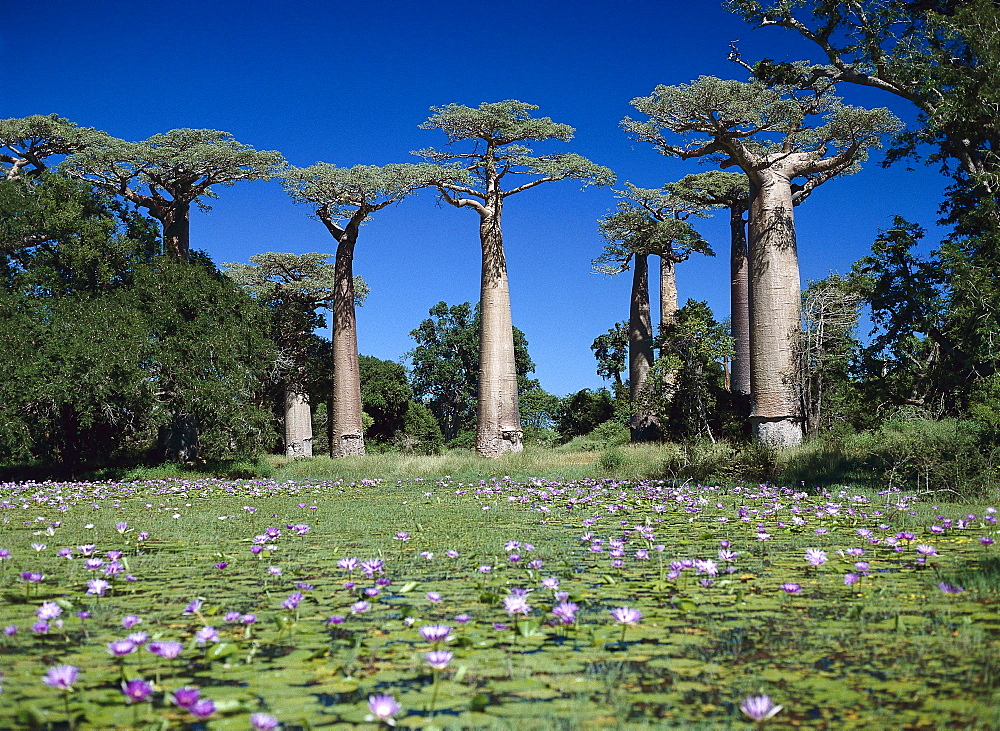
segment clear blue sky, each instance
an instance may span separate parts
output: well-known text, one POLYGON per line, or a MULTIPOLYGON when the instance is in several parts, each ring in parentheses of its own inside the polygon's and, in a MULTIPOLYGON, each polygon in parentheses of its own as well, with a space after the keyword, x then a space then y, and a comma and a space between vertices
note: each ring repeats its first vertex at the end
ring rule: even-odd
MULTIPOLYGON (((671 0, 495 0, 489 3, 404 1, 228 0, 32 0, 29 24, 44 23, 37 36, 9 12, 0 27, 0 118, 53 113, 132 141, 180 127, 220 129, 259 149, 277 149, 296 166, 322 161, 342 166, 414 161, 409 150, 444 145, 443 134, 417 129, 433 105, 518 99, 541 106, 538 113, 577 128, 575 140, 536 149, 575 151, 615 170, 620 180, 655 188, 705 167, 668 159, 624 136, 619 127, 633 97, 649 94, 656 85, 686 83, 703 74, 742 79, 747 74, 727 59, 730 41, 738 40, 746 58, 799 59, 813 50, 779 29, 753 30, 714 1, 678 2, 671 0)), ((507 200, 504 223, 515 325, 525 331, 543 388, 560 395, 601 384, 589 344, 628 312, 629 274, 612 277, 592 273, 591 262, 604 246, 595 221, 615 207, 613 190, 551 182, 507 200)), ((434 193, 426 191, 398 206, 378 212, 360 234, 355 267, 373 289, 359 316, 360 352, 395 361, 414 345, 409 334, 438 300, 453 304, 477 299, 479 278, 478 219, 471 211, 438 206, 434 193)), ((803 283, 849 269, 896 213, 932 228, 944 181, 934 168, 878 167, 878 152, 862 173, 823 185, 796 213, 803 283)), ((333 239, 305 208, 293 205, 276 181, 221 188, 211 213, 192 212, 192 248, 205 250, 219 265, 268 251, 333 253, 333 239)), ((723 215, 698 225, 720 256, 694 259, 678 267, 680 297, 707 300, 720 319, 728 315, 727 221, 723 215)), ((850 103, 890 107, 908 122, 915 116, 907 104, 887 95, 846 87, 840 91, 850 103)))

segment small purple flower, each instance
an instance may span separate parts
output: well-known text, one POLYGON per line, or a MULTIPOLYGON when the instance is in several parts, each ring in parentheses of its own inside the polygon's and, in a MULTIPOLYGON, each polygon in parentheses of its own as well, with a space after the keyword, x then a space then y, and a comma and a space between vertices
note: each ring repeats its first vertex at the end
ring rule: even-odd
POLYGON ((471 619, 470 615, 464 613, 455 616, 454 621, 459 624, 464 624, 468 623, 471 619))
POLYGON ((18 629, 16 625, 12 624, 5 627, 3 631, 4 635, 8 637, 11 637, 17 634, 18 629))
POLYGON ((353 572, 358 566, 359 562, 356 557, 351 557, 349 558, 345 558, 338 561, 338 567, 349 572, 353 572))
POLYGON ((796 583, 790 582, 786 582, 779 587, 784 591, 789 594, 798 594, 801 590, 801 586, 796 583))
POLYGON ((173 700, 176 705, 182 708, 187 709, 191 708, 199 699, 200 692, 198 688, 182 687, 173 692, 173 700))
POLYGON ((257 620, 257 616, 252 613, 248 613, 240 616, 240 622, 246 625, 250 625, 254 624, 257 620))
POLYGON ((134 626, 142 622, 141 618, 136 615, 132 614, 130 615, 126 615, 122 620, 122 626, 126 629, 130 629, 134 626))
POLYGON ((46 685, 67 692, 72 691, 72 686, 76 682, 79 672, 79 668, 67 664, 52 666, 41 681, 46 685))
POLYGON ((250 714, 251 727, 256 731, 273 731, 279 728, 280 724, 279 720, 274 716, 266 713, 258 712, 250 714))
POLYGON ((376 695, 371 695, 368 700, 369 708, 374 719, 384 722, 389 725, 394 726, 395 722, 394 716, 400 713, 401 707, 393 695, 386 694, 380 694, 376 695))
POLYGON ((531 606, 527 602, 525 596, 512 593, 508 596, 504 598, 504 607, 508 614, 512 616, 519 614, 527 616, 531 610, 531 606))
POLYGON ((547 577, 542 579, 542 584, 543 588, 554 590, 558 588, 559 582, 556 577, 547 577))
POLYGON ((442 642, 446 642, 450 637, 452 626, 436 624, 434 625, 427 625, 419 629, 420 633, 425 640, 433 644, 437 644, 442 642))
POLYGON ((639 610, 623 606, 611 610, 610 613, 613 619, 621 624, 625 625, 634 626, 641 620, 643 616, 639 610))
POLYGON ((453 658, 453 654, 451 652, 444 650, 435 650, 425 654, 425 661, 433 668, 439 670, 446 668, 453 658))
POLYGON ((203 698, 198 700, 187 709, 191 714, 200 719, 204 719, 208 718, 214 714, 216 710, 216 706, 212 700, 205 698, 203 698))
POLYGON ((122 639, 110 642, 107 646, 107 652, 115 657, 123 657, 136 651, 137 647, 130 639, 122 639))
POLYGON ((942 582, 937 585, 941 591, 947 594, 951 594, 956 595, 962 593, 964 590, 964 588, 942 582))
POLYGON ((179 656, 183 649, 183 645, 179 642, 173 641, 155 641, 146 645, 146 650, 165 659, 174 659, 179 656))
POLYGON ((44 580, 44 575, 37 572, 33 572, 27 571, 21 573, 21 577, 25 582, 30 583, 39 583, 44 580))
POLYGON ((203 600, 199 598, 195 598, 186 606, 182 613, 186 615, 192 614, 196 614, 200 611, 203 604, 203 600))
POLYGON ((562 601, 552 608, 552 614, 559 619, 562 624, 572 624, 575 620, 575 616, 580 607, 575 603, 566 601, 562 601))
POLYGON ((57 618, 61 615, 62 611, 61 607, 54 602, 43 602, 36 611, 36 615, 39 620, 46 621, 52 620, 57 618))
POLYGON ((812 566, 817 567, 823 565, 827 560, 826 552, 820 549, 808 548, 805 553, 806 561, 812 566))
POLYGON ((988 536, 984 536, 980 538, 980 543, 984 546, 989 546, 994 544, 994 539, 988 536))
POLYGON ((410 536, 408 532, 400 531, 395 534, 395 539, 404 542, 410 540, 410 536))
POLYGON ((208 643, 219 643, 219 635, 217 629, 211 626, 204 626, 195 633, 195 642, 200 646, 204 646, 208 643))
POLYGON ((350 607, 352 614, 360 614, 366 612, 371 606, 369 602, 361 600, 355 603, 350 607))
POLYGON ((345 621, 345 617, 341 615, 332 615, 327 621, 326 623, 328 626, 333 625, 337 625, 341 624, 345 621))
POLYGON ((442 601, 442 597, 440 593, 436 592, 428 592, 426 595, 427 600, 434 603, 439 603, 442 601))
POLYGON ((127 703, 140 702, 145 700, 153 693, 153 687, 147 682, 141 678, 137 678, 121 683, 122 691, 125 696, 127 703))
POLYGON ((936 550, 933 546, 926 544, 918 544, 915 550, 923 556, 933 556, 937 555, 936 550))
POLYGON ((224 621, 228 623, 235 623, 239 622, 241 615, 240 611, 228 611, 224 616, 224 621))
POLYGON ((222 570, 226 569, 228 565, 228 562, 222 561, 223 562, 218 562, 214 565, 217 569, 222 570))
POLYGON ((768 695, 748 697, 739 704, 741 711, 754 721, 760 723, 769 719, 782 710, 782 706, 774 704, 768 695))
POLYGON ((844 584, 847 586, 851 586, 855 584, 860 580, 860 576, 856 573, 851 572, 844 574, 844 584))

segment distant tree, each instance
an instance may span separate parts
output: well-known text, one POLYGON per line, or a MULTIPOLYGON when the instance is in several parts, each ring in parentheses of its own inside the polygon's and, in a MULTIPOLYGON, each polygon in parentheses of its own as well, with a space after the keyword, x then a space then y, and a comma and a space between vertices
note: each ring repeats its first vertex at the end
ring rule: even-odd
POLYGON ((376 443, 386 444, 403 431, 410 403, 414 401, 413 393, 408 381, 405 367, 399 363, 361 355, 359 360, 362 400, 364 411, 372 418, 372 424, 366 429, 366 436, 376 443))
POLYGON ((22 118, 0 119, 0 169, 7 180, 28 176, 37 176, 48 169, 48 158, 74 153, 104 138, 105 134, 91 128, 81 128, 68 120, 54 115, 34 115, 22 118))
POLYGON ((795 179, 804 178, 801 188, 810 190, 835 177, 857 172, 869 149, 880 145, 881 137, 898 129, 898 120, 886 109, 867 110, 842 104, 830 83, 821 79, 807 89, 793 86, 772 87, 758 81, 746 83, 704 76, 687 85, 658 86, 651 96, 633 99, 632 105, 650 118, 646 122, 624 119, 623 127, 638 139, 652 143, 661 153, 685 159, 711 157, 741 168, 750 181, 749 245, 752 307, 751 332, 752 427, 757 442, 789 447, 802 441, 802 419, 796 386, 796 350, 800 328, 800 288, 792 200, 795 179), (681 143, 669 142, 664 131, 680 136, 681 143), (808 120, 819 115, 824 123, 811 126, 808 120))
MULTIPOLYGON (((430 317, 409 333, 418 345, 406 355, 412 362, 411 383, 415 396, 428 407, 438 420, 446 441, 451 441, 475 425, 478 396, 480 361, 480 323, 479 308, 467 303, 451 306, 440 302, 430 309, 430 317)), ((515 370, 519 393, 536 386, 538 382, 526 377, 535 367, 528 353, 526 337, 518 328, 513 327, 515 370)))
MULTIPOLYGON (((698 207, 662 191, 643 189, 627 184, 628 188, 616 211, 599 221, 600 232, 609 242, 601 256, 593 262, 596 270, 615 275, 632 267, 633 272, 629 324, 629 382, 632 441, 645 441, 655 438, 658 428, 653 412, 639 407, 648 374, 654 359, 653 346, 654 340, 649 301, 648 272, 648 255, 658 255, 661 260, 661 319, 673 317, 676 311, 677 295, 675 265, 687 259, 694 252, 712 254, 707 244, 686 220, 691 215, 699 212, 698 207)), ((669 379, 670 374, 660 374, 669 379)))
POLYGON ((724 372, 721 363, 732 356, 733 349, 732 338, 726 331, 726 327, 716 321, 707 303, 689 299, 676 315, 660 327, 661 356, 653 368, 668 370, 677 374, 667 387, 662 378, 651 382, 655 385, 645 397, 651 401, 650 408, 659 414, 659 418, 668 432, 683 439, 706 438, 715 441, 712 422, 721 416, 724 387, 724 372))
POLYGON ((164 250, 169 255, 187 261, 190 255, 190 209, 192 205, 208 210, 204 199, 217 197, 215 187, 235 184, 239 181, 264 180, 276 177, 286 166, 283 157, 277 151, 259 151, 234 139, 230 133, 205 129, 176 129, 163 134, 154 135, 142 142, 129 142, 106 135, 99 141, 68 157, 60 168, 68 175, 86 180, 144 209, 162 225, 164 250))
POLYGON ((597 374, 603 379, 612 381, 613 390, 616 398, 627 391, 627 381, 623 381, 622 375, 627 369, 628 341, 629 331, 628 322, 617 322, 613 327, 593 341, 591 348, 597 361, 597 374))
MULTIPOLYGON (((328 263, 329 255, 315 253, 297 254, 270 252, 249 257, 249 264, 235 263, 226 264, 226 274, 247 291, 264 307, 271 317, 271 335, 279 350, 279 359, 276 364, 283 386, 283 413, 286 457, 313 457, 313 440, 309 377, 310 362, 318 347, 318 337, 313 331, 326 325, 320 310, 332 306, 335 281, 334 267, 328 263)), ((362 303, 368 292, 367 284, 359 277, 355 277, 353 290, 357 306, 362 303)))
POLYGON ((605 389, 591 390, 586 388, 562 398, 556 416, 556 430, 562 439, 568 441, 574 437, 589 434, 596 427, 613 418, 615 412, 614 397, 605 389))
POLYGON ((799 351, 802 400, 807 434, 814 437, 837 421, 844 421, 848 415, 844 407, 848 397, 850 368, 859 348, 855 335, 860 315, 861 296, 850 280, 837 274, 832 274, 823 279, 811 282, 803 292, 803 332, 799 351))
POLYGON ((478 214, 482 261, 481 296, 482 329, 478 393, 476 450, 483 456, 498 457, 505 453, 522 450, 522 431, 518 406, 518 383, 507 271, 501 225, 502 206, 507 198, 546 182, 575 178, 584 184, 611 184, 615 180, 613 172, 573 153, 536 155, 526 143, 551 140, 568 141, 573 137, 573 127, 553 122, 549 117, 533 118, 529 115, 537 106, 514 100, 506 100, 473 108, 456 104, 431 108, 434 113, 421 127, 440 130, 446 134, 449 143, 470 142, 474 145, 468 153, 425 149, 415 153, 433 162, 462 165, 471 175, 467 184, 442 179, 437 186, 444 200, 455 207, 472 209, 478 214), (502 187, 507 176, 528 176, 527 181, 506 190, 502 187))
POLYGON ((308 205, 337 242, 332 289, 332 328, 334 387, 331 417, 331 457, 358 456, 365 454, 361 390, 358 360, 353 261, 360 226, 375 212, 400 201, 418 189, 436 181, 462 179, 461 173, 441 166, 428 164, 394 164, 381 167, 360 165, 342 169, 327 163, 318 163, 306 168, 293 168, 284 176, 285 187, 295 202, 308 205))

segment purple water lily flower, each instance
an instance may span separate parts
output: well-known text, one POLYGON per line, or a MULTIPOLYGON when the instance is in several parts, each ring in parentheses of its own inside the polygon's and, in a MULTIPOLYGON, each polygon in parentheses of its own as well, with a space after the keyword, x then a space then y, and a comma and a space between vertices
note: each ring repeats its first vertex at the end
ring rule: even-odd
POLYGON ((187 709, 191 714, 200 719, 204 719, 208 718, 214 714, 216 710, 216 706, 212 700, 205 698, 203 698, 198 700, 187 709))
POLYGON ((643 616, 639 610, 623 606, 611 610, 610 613, 613 619, 621 624, 625 625, 634 626, 641 620, 643 616))
POLYGON ((768 695, 762 695, 760 696, 752 696, 745 699, 739 704, 741 711, 754 721, 760 723, 769 719, 782 710, 782 706, 774 704, 768 695))
POLYGON ((79 669, 73 665, 63 664, 51 667, 42 680, 44 684, 54 688, 68 692, 72 690, 72 686, 76 681, 79 673, 79 669))
POLYGON ((425 654, 425 661, 433 668, 439 670, 446 668, 453 658, 453 653, 445 650, 435 650, 425 654))
POLYGON ((447 625, 436 624, 434 625, 427 625, 419 629, 420 633, 425 640, 433 644, 437 644, 442 642, 446 642, 450 637, 452 627, 447 625))
POLYGON ((392 726, 396 723, 393 717, 401 712, 401 707, 395 697, 389 694, 378 694, 370 696, 368 701, 370 710, 373 718, 392 726))
POLYGON ((199 699, 200 692, 198 688, 182 687, 173 692, 173 702, 181 708, 188 709, 196 703, 199 699))
POLYGON ((139 677, 126 682, 122 682, 121 687, 127 703, 140 702, 145 700, 153 693, 153 687, 147 682, 139 677))
POLYGON ((279 728, 280 724, 279 720, 275 716, 261 712, 255 712, 250 715, 251 728, 255 731, 273 731, 279 728))

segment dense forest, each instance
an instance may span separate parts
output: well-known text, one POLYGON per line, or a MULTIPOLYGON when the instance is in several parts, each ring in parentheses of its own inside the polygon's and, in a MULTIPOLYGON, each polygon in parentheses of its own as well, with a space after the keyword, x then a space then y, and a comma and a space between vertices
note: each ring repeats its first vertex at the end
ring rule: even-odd
POLYGON ((39 467, 54 474, 80 474, 97 468, 171 461, 192 465, 283 453, 287 458, 348 457, 386 449, 428 454, 459 447, 491 457, 597 434, 597 442, 725 442, 754 455, 812 444, 818 471, 855 452, 880 470, 969 490, 992 487, 1000 442, 999 293, 994 273, 1000 253, 998 130, 1000 9, 988 0, 854 3, 731 0, 727 5, 751 27, 778 26, 809 43, 816 56, 795 62, 745 57, 732 45, 733 79, 704 76, 633 99, 621 133, 663 155, 690 161, 691 173, 655 189, 639 188, 572 150, 573 127, 538 114, 538 106, 515 100, 434 107, 422 127, 441 144, 414 152, 418 161, 379 166, 289 165, 280 152, 257 150, 216 129, 175 129, 133 143, 51 113, 0 120, 0 336, 8 372, 0 384, 0 461, 14 471, 39 467), (607 387, 558 397, 534 380, 528 340, 512 320, 501 214, 507 198, 549 183, 616 187, 617 207, 595 223, 595 272, 632 276, 628 318, 594 337, 591 356, 607 387), (353 266, 355 248, 365 245, 363 223, 421 189, 477 227, 482 259, 479 302, 439 303, 413 328, 413 347, 398 363, 358 354, 356 307, 364 305, 369 286, 353 266), (937 165, 949 183, 938 214, 947 236, 928 243, 920 226, 898 216, 848 272, 800 286, 795 214, 821 184, 846 186, 863 165, 905 165, 917 161, 937 165), (190 235, 190 213, 238 182, 272 181, 329 232, 331 254, 258 253, 246 263, 212 262, 190 235), (704 302, 683 299, 676 276, 692 256, 729 255, 731 316, 720 320, 704 302), (912 104, 917 122, 906 126, 887 109, 848 105, 840 94, 858 85, 912 104), (706 241, 698 223, 710 216, 728 217, 729 240, 706 241), (659 313, 650 312, 650 263, 657 264, 659 313))

